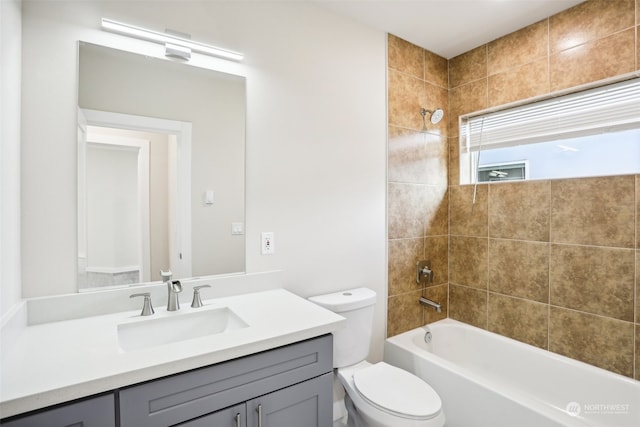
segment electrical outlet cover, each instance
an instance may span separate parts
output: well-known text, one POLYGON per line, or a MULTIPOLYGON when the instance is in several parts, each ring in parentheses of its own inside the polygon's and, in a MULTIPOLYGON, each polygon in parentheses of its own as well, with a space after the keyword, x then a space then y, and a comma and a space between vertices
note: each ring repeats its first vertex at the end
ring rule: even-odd
POLYGON ((261 252, 263 255, 272 254, 275 252, 274 239, 274 232, 262 232, 261 239, 261 252))

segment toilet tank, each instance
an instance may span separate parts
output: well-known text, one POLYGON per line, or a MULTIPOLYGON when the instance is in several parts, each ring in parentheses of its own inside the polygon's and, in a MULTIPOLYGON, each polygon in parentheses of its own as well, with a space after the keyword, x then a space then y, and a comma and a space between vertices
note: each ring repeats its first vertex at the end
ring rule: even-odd
POLYGON ((357 288, 349 290, 317 296, 308 299, 313 302, 346 318, 346 322, 342 328, 334 332, 334 356, 333 367, 338 368, 354 365, 365 360, 368 355, 372 333, 374 308, 376 300, 376 293, 368 288, 357 288))

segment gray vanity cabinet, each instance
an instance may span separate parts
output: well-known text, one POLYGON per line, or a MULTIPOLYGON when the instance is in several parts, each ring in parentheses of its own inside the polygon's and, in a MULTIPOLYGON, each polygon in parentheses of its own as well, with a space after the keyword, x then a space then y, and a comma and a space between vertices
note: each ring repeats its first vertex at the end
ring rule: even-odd
POLYGON ((332 374, 328 373, 321 376, 268 394, 239 405, 224 409, 181 424, 175 427, 315 427, 332 425, 332 394, 325 392, 332 388, 332 374))
POLYGON ((0 422, 1 427, 115 427, 115 423, 116 417, 114 393, 99 396, 84 400, 77 401, 67 404, 47 409, 43 411, 0 422))
POLYGON ((120 427, 163 427, 167 426, 202 427, 330 427, 332 423, 332 335, 325 335, 320 337, 160 379, 122 389, 119 394, 120 410, 120 427))

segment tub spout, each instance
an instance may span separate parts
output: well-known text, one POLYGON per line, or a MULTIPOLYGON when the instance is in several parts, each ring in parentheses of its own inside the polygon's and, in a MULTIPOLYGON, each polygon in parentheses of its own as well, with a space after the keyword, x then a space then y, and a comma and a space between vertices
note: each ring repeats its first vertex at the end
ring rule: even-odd
POLYGON ((431 300, 421 296, 419 300, 420 304, 432 307, 439 313, 443 312, 442 311, 442 307, 440 303, 431 300))

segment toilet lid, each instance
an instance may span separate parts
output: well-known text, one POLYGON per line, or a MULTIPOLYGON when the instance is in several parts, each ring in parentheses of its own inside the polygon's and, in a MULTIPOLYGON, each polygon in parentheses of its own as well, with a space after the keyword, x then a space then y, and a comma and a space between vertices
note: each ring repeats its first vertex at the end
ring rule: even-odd
POLYGON ((425 419, 432 418, 440 412, 442 403, 438 394, 425 382, 416 376, 402 369, 381 362, 355 372, 353 376, 354 384, 356 389, 364 399, 381 410, 406 418, 425 419))

